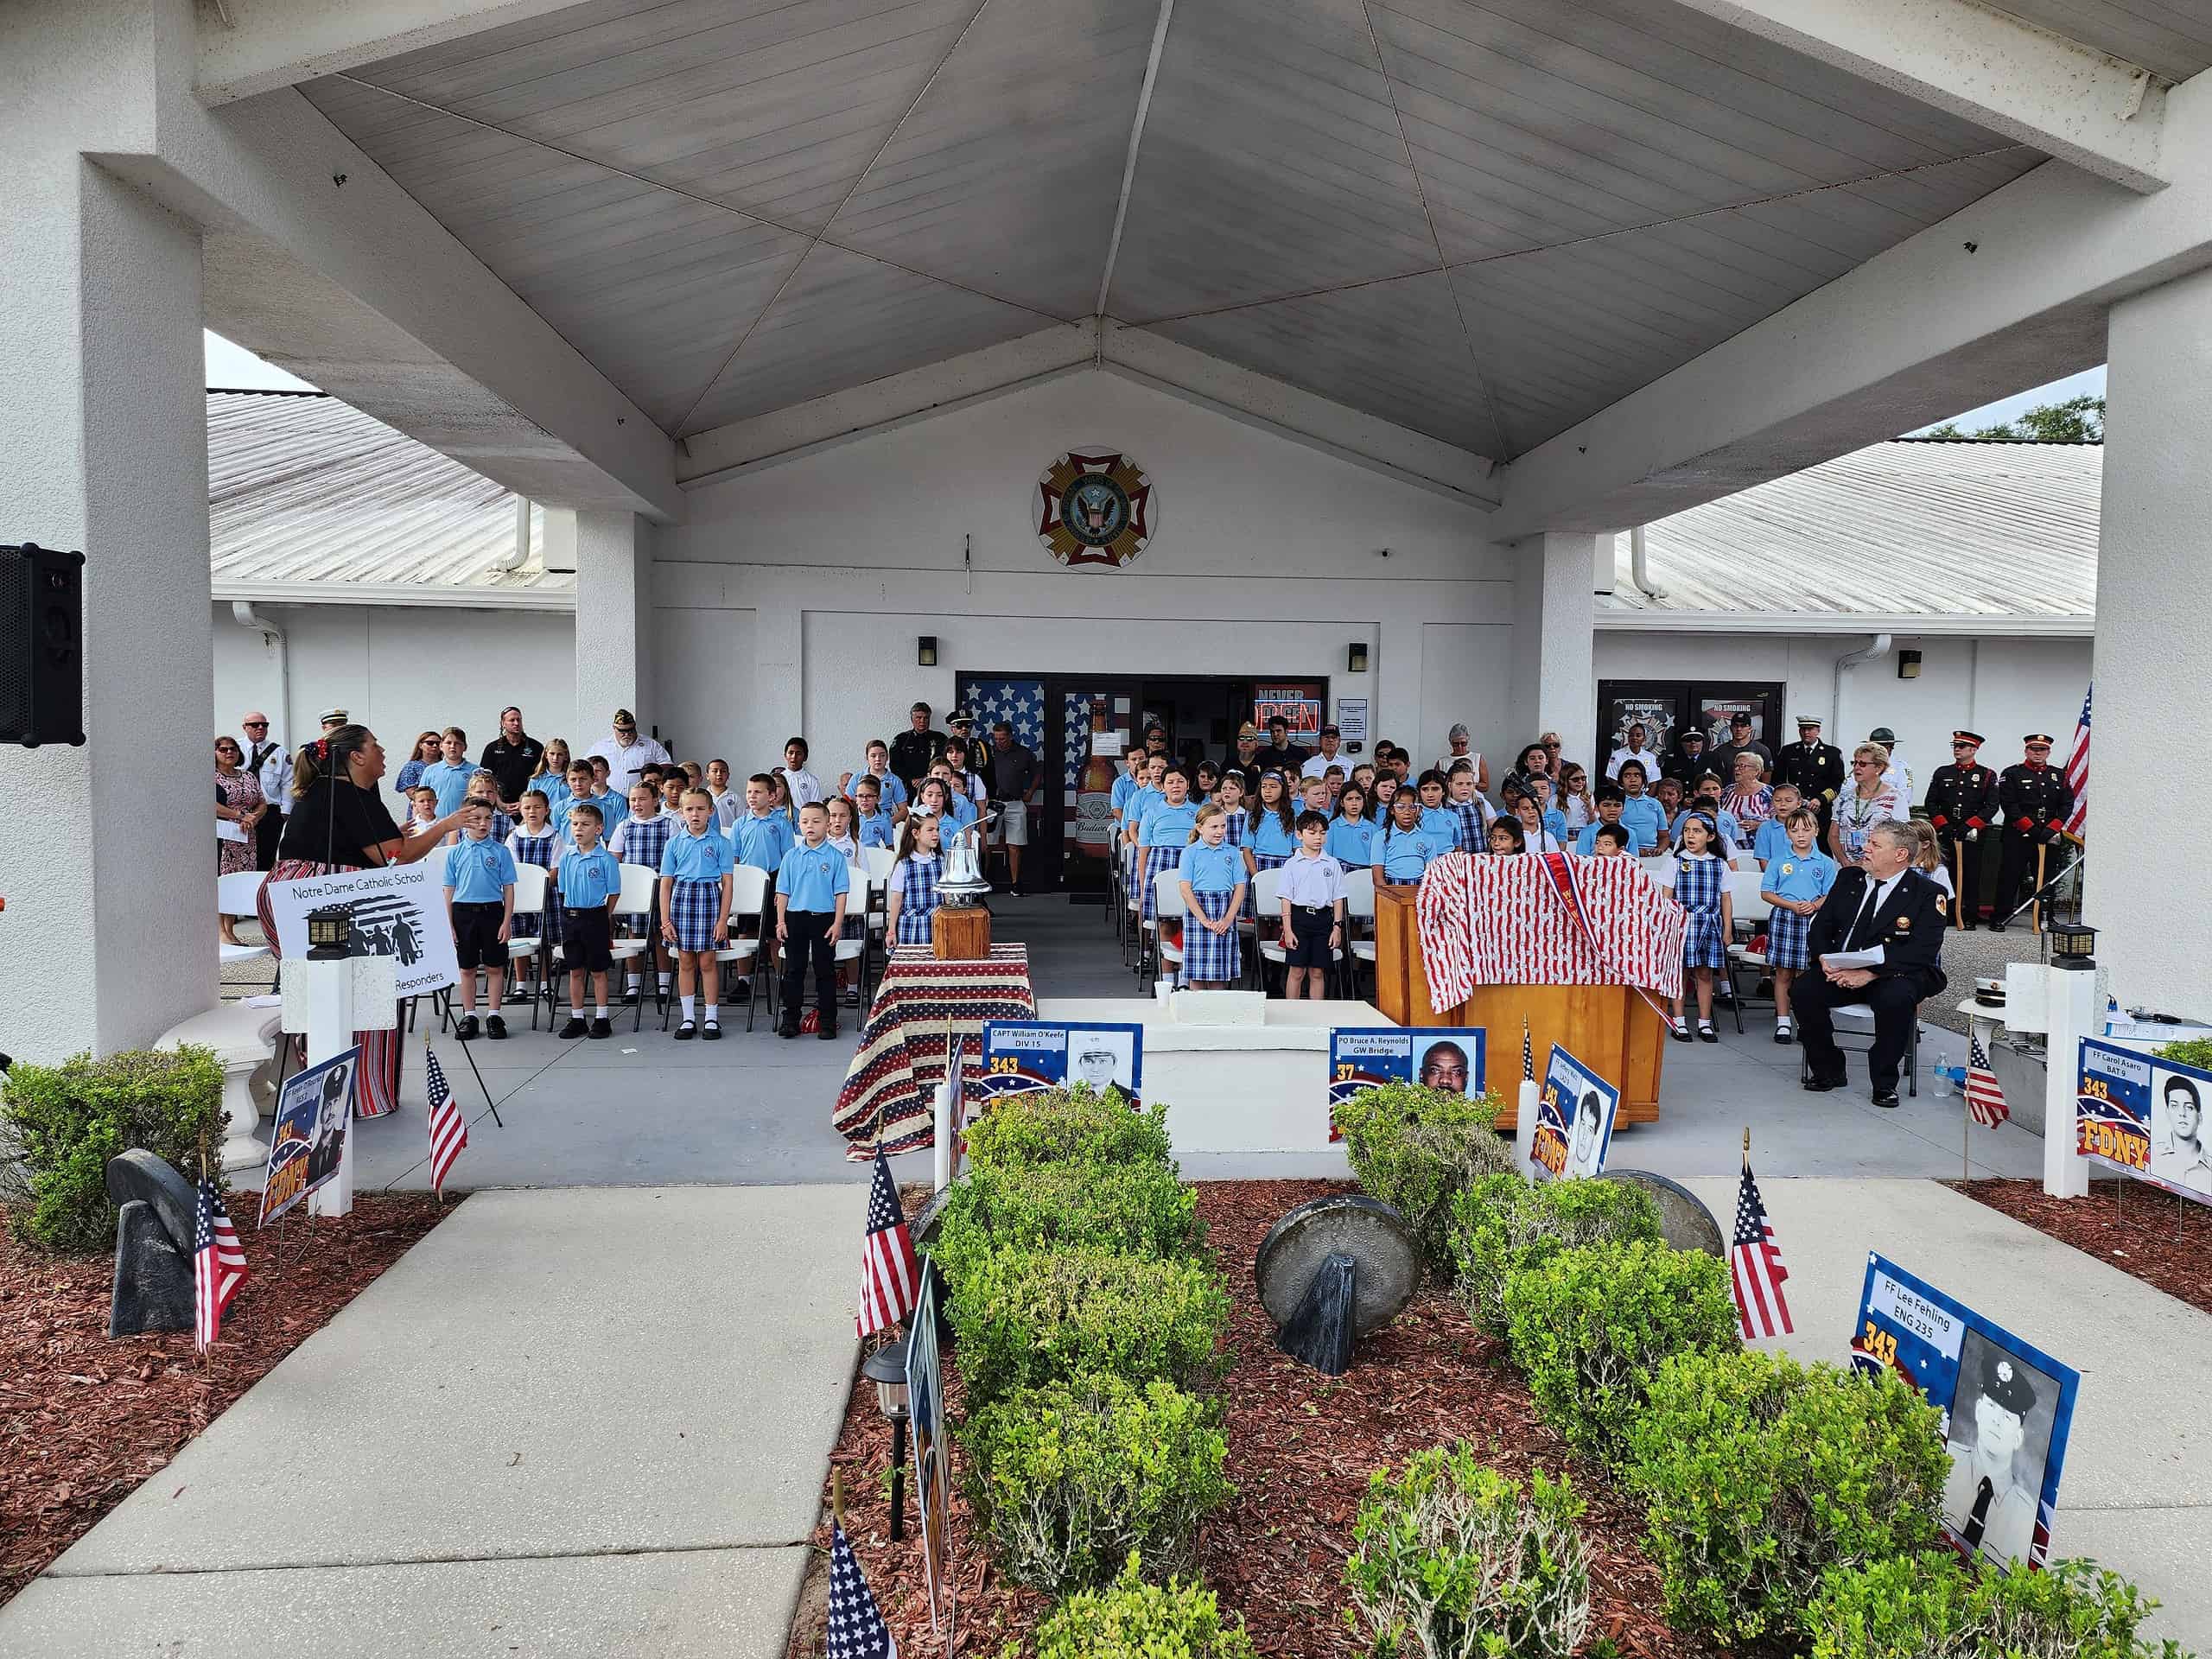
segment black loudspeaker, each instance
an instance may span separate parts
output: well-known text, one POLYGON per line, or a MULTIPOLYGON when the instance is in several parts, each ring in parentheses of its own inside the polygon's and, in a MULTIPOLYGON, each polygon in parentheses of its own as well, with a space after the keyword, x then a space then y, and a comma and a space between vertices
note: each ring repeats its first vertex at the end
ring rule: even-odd
POLYGON ((54 551, 28 543, 19 545, 0 544, 0 741, 34 747, 48 743, 84 744, 83 715, 82 553, 54 551))

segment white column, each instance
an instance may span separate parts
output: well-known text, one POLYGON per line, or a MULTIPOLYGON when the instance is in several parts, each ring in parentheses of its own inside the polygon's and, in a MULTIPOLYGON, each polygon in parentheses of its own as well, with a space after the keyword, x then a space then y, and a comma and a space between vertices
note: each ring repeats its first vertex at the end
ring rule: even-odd
POLYGON ((628 709, 638 715, 641 731, 650 732, 654 721, 643 704, 651 689, 642 676, 651 609, 650 528, 643 518, 629 512, 580 511, 574 514, 577 582, 575 629, 578 730, 593 734, 605 731, 616 709, 628 709))
MULTIPOLYGON (((2109 370, 2094 665, 2095 696, 2086 921, 2101 931, 2097 953, 2120 1003, 2212 1019, 2212 964, 2203 948, 2205 922, 2212 914, 2212 869, 2201 827, 2212 821, 2212 777, 2193 756, 2191 737, 2212 721, 2212 633, 2203 623, 2204 528, 2212 516, 2212 273, 2201 272, 2113 305, 2109 316, 2109 370), (2160 822, 2173 832, 2139 835, 2121 811, 2133 780, 2157 779, 2160 822)), ((2063 760, 2070 734, 2055 732, 2063 760)))
POLYGON ((167 1027, 213 1005, 216 992, 211 734, 212 672, 200 245, 196 231, 83 156, 143 148, 153 130, 158 31, 136 7, 27 0, 0 11, 0 538, 85 551, 85 747, 0 750, 0 819, 16 832, 4 864, 7 910, 0 925, 0 1048, 38 1060, 148 1045, 167 1027))
POLYGON ((1524 645, 1534 677, 1533 722, 1515 747, 1548 729, 1560 733, 1567 758, 1582 758, 1593 740, 1596 721, 1593 592, 1599 536, 1590 532, 1554 531, 1529 538, 1521 545, 1522 580, 1529 601, 1520 607, 1521 626, 1535 630, 1535 638, 1524 645))

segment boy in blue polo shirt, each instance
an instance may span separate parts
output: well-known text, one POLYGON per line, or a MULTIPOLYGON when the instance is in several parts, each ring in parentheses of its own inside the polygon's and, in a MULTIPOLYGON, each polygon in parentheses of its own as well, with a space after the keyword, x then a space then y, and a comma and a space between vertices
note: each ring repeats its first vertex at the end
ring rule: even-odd
POLYGON ((1818 815, 1802 805, 1795 807, 1783 822, 1789 842, 1787 852, 1767 868, 1761 882, 1761 894, 1772 907, 1768 921, 1768 964, 1773 974, 1777 1018, 1776 1043, 1792 1042, 1789 986, 1797 975, 1812 968, 1808 934, 1811 918, 1818 912, 1840 871, 1835 860, 1816 849, 1818 815))
POLYGON ((555 874, 563 906, 563 956, 569 966, 570 1015, 558 1036, 565 1039, 586 1036, 602 1040, 612 1034, 607 1012, 613 910, 620 899, 621 880, 619 862, 600 841, 604 819, 598 807, 587 800, 573 801, 569 812, 570 846, 563 852, 555 874), (587 975, 595 994, 594 1015, 587 1029, 582 1012, 587 975))
POLYGON ((1599 787, 1594 798, 1598 820, 1583 827, 1575 838, 1573 851, 1586 856, 1594 855, 1597 833, 1602 826, 1617 825, 1627 833, 1629 850, 1638 855, 1649 849, 1649 844, 1623 817, 1625 797, 1617 785, 1606 784, 1599 787))
POLYGON ((467 795, 468 782, 479 769, 467 759, 467 739, 461 728, 448 727, 440 738, 441 760, 425 767, 417 780, 417 786, 435 789, 438 798, 438 816, 446 817, 456 810, 467 795))
POLYGON ((493 810, 491 802, 467 802, 458 840, 448 850, 443 879, 454 938, 463 1015, 455 1030, 459 1039, 468 1042, 480 1034, 476 1013, 477 969, 484 969, 490 1010, 486 1028, 493 1039, 503 1039, 508 1035, 501 1013, 518 867, 507 846, 492 838, 493 810))
POLYGON ((800 842, 785 853, 777 872, 778 940, 785 951, 782 986, 784 1007, 778 1034, 792 1039, 799 1034, 806 962, 812 957, 817 1006, 817 1037, 827 1041, 837 1036, 836 940, 841 935, 850 871, 842 855, 827 844, 829 814, 821 802, 810 802, 798 810, 800 842))
POLYGON ((747 811, 735 822, 731 832, 735 863, 747 865, 774 874, 795 842, 789 818, 773 808, 775 781, 768 773, 755 773, 748 778, 744 792, 747 811))

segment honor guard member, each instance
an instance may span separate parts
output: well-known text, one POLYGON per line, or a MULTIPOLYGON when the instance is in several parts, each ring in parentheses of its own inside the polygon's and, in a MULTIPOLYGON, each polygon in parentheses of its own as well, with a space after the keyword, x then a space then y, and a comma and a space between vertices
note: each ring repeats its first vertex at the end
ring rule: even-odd
POLYGON ((2024 762, 2005 769, 1998 782, 1998 803, 2004 825, 2002 855, 1991 930, 2002 931, 2021 899, 2021 887, 2035 880, 2036 849, 2057 845, 2074 802, 2063 772, 2049 764, 2053 739, 2047 734, 2030 734, 2024 738, 2024 762))
POLYGON ((1993 769, 1979 764, 1977 756, 1984 737, 1970 731, 1955 730, 1952 739, 1953 761, 1935 772, 1923 804, 1939 838, 1945 867, 1953 871, 1958 887, 1956 915, 1961 926, 1970 931, 1976 926, 1980 887, 1982 835, 1998 818, 1998 776, 1993 769))
POLYGON ((1968 1551, 2000 1566, 2029 1559, 2039 1497, 2018 1483, 2015 1459, 2026 1439, 2027 1421, 2037 1401, 2035 1389, 2020 1363, 1993 1346, 1986 1346, 1970 1410, 1974 1431, 1971 1444, 1955 1436, 1945 1446, 1953 1462, 1943 1494, 1942 1516, 1968 1551))
POLYGON ((1706 752, 1706 733, 1698 726, 1691 725, 1683 731, 1676 745, 1662 763, 1662 776, 1676 779, 1682 784, 1687 792, 1694 791, 1698 780, 1707 775, 1721 777, 1706 752))
POLYGON ((1821 836, 1825 837, 1835 799, 1846 779, 1847 771, 1840 748, 1821 741, 1822 721, 1817 717, 1798 716, 1796 721, 1800 741, 1784 747, 1776 758, 1773 782, 1787 782, 1798 788, 1804 804, 1820 814, 1821 836))

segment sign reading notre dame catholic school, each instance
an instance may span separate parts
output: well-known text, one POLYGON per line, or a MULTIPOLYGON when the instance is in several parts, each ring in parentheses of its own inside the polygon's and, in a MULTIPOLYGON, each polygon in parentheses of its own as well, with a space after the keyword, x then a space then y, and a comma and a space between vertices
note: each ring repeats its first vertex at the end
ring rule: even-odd
POLYGON ((393 962, 397 997, 403 1000, 456 984, 458 977, 455 948, 443 887, 444 859, 432 856, 412 864, 270 883, 267 890, 283 957, 296 962, 308 954, 307 917, 310 912, 340 904, 352 906, 352 955, 389 957, 393 962))

